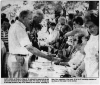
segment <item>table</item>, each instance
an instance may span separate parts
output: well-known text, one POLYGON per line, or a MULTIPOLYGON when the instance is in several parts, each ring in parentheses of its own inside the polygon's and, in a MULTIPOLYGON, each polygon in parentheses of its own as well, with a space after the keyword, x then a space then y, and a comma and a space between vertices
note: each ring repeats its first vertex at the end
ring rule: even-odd
POLYGON ((48 77, 46 78, 55 77, 59 77, 60 79, 60 76, 64 74, 67 69, 65 66, 55 65, 53 62, 51 65, 51 61, 49 61, 46 59, 39 57, 37 61, 36 59, 36 61, 32 63, 32 68, 30 68, 28 72, 29 72, 29 78, 36 77, 48 77), (51 68, 52 70, 50 70, 51 68), (52 68, 53 68, 54 69, 52 69, 52 68))

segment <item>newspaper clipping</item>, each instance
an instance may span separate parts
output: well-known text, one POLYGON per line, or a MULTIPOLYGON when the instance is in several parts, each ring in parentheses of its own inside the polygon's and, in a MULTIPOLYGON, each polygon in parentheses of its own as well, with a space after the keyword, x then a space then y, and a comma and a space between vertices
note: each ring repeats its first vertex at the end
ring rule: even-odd
POLYGON ((21 83, 48 84, 99 84, 99 1, 78 1, 58 0, 52 1, 54 0, 1 0, 1 54, 1 82, 2 84, 7 83, 7 84, 16 83, 21 83))

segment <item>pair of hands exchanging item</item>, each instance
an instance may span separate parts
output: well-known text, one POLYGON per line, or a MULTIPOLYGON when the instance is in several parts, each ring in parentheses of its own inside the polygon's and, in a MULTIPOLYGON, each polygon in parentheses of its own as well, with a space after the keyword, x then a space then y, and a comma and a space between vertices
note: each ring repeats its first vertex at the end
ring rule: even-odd
POLYGON ((47 54, 47 59, 51 61, 60 61, 61 59, 57 57, 56 58, 56 54, 47 54))

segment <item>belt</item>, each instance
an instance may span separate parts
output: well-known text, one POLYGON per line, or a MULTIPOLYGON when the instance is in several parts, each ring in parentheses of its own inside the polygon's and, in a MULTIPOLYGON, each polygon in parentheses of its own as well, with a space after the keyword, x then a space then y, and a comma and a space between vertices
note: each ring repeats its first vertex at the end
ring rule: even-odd
POLYGON ((19 56, 28 56, 28 54, 14 54, 10 53, 8 54, 19 56))
POLYGON ((28 56, 25 54, 14 54, 17 56, 28 56))

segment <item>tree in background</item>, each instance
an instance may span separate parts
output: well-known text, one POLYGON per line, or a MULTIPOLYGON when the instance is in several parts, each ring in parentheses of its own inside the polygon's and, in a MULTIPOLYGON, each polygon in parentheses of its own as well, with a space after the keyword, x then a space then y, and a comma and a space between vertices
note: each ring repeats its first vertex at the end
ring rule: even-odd
POLYGON ((99 3, 99 1, 89 1, 89 9, 87 10, 96 10, 97 8, 97 3, 99 3))

